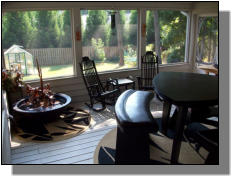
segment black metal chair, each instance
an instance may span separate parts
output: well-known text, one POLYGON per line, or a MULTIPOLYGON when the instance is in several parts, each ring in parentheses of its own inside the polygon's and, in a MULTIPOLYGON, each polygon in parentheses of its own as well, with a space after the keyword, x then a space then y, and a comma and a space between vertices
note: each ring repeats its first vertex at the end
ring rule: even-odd
POLYGON ((211 130, 206 130, 197 132, 195 136, 195 140, 198 141, 199 145, 203 146, 209 153, 205 161, 205 164, 214 164, 218 165, 219 163, 219 130, 217 129, 209 129, 211 130))
POLYGON ((104 86, 102 82, 101 82, 96 69, 95 62, 87 57, 83 57, 81 62, 80 65, 82 76, 88 92, 90 99, 90 104, 86 103, 85 104, 89 107, 96 111, 100 111, 105 109, 107 103, 111 105, 114 104, 116 100, 119 95, 119 90, 118 85, 117 85, 111 89, 113 90, 106 90, 109 89, 109 85, 114 81, 115 83, 119 83, 118 82, 116 79, 108 80, 104 83, 106 83, 104 86), (98 102, 100 102, 102 106, 101 108, 96 108, 94 107, 95 101, 98 102))
MULTIPOLYGON (((153 51, 147 51, 145 55, 141 57, 141 76, 138 76, 136 77, 138 82, 138 89, 141 90, 154 90, 154 88, 152 84, 152 81, 156 74, 157 75, 159 73, 158 60, 158 56, 154 55, 153 51)), ((162 101, 162 99, 157 95, 156 95, 159 100, 162 101)))
POLYGON ((204 158, 205 162, 205 164, 216 164, 216 166, 219 162, 219 129, 217 128, 211 127, 213 128, 207 128, 207 125, 204 125, 200 123, 194 123, 196 122, 189 124, 185 130, 184 135, 185 139, 191 144, 194 144, 194 147, 193 147, 196 152, 204 158), (207 152, 208 150, 208 156, 207 154, 206 158, 200 154, 200 148, 203 147, 207 152))
POLYGON ((196 147, 195 146, 195 150, 199 153, 199 150, 201 146, 209 152, 207 157, 205 160, 205 164, 216 164, 216 166, 219 162, 219 123, 217 118, 212 120, 210 116, 217 117, 218 117, 215 111, 210 113, 212 115, 205 114, 204 111, 200 110, 194 110, 191 115, 190 118, 189 122, 184 132, 184 136, 186 140, 190 143, 194 143, 196 147), (204 113, 200 114, 194 114, 199 111, 204 113), (194 118, 197 117, 197 119, 194 118))
POLYGON ((212 117, 218 117, 219 113, 219 106, 217 105, 213 106, 203 106, 199 108, 190 108, 189 111, 188 115, 189 119, 188 121, 189 123, 196 122, 203 123, 214 126, 218 127, 218 125, 219 125, 217 121, 210 120, 209 118, 212 117))

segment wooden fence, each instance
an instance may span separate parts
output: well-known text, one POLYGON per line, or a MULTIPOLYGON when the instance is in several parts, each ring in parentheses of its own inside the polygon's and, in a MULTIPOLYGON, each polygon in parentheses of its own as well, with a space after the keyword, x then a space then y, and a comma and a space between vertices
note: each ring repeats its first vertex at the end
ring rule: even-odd
MULTIPOLYGON (((32 54, 34 59, 36 59, 37 58, 41 66, 48 66, 61 65, 65 65, 72 64, 73 62, 73 57, 72 48, 47 48, 45 49, 26 49, 28 52, 32 54)), ((107 59, 112 57, 115 56, 119 56, 118 47, 104 47, 105 56, 107 59)), ((95 50, 92 46, 85 46, 87 47, 82 47, 82 56, 87 56, 91 58, 95 57, 94 56, 95 50)), ((35 60, 34 61, 34 65, 36 65, 35 62, 35 60)))
MULTIPOLYGON (((43 66, 48 66, 63 65, 72 64, 73 62, 73 57, 72 48, 42 48, 40 49, 26 49, 29 53, 33 55, 34 60, 35 59, 37 58, 40 65, 43 66)), ((34 65, 36 65, 35 62, 35 60, 34 61, 34 65)))
MULTIPOLYGON (((73 62, 73 55, 72 48, 41 48, 39 49, 24 49, 34 56, 33 57, 33 59, 35 59, 37 58, 40 65, 43 66, 48 66, 65 65, 72 64, 73 62)), ((119 56, 119 50, 117 46, 113 46, 109 47, 104 47, 105 56, 107 59, 112 57, 119 56)), ((90 46, 86 46, 82 47, 82 56, 87 56, 91 58, 91 60, 94 56, 95 51, 94 47, 90 46)), ((36 65, 36 64, 35 60, 34 61, 34 65, 36 65)), ((6 49, 3 50, 6 51, 6 49)))
MULTIPOLYGON (((105 56, 107 59, 112 57, 119 56, 119 50, 117 46, 112 46, 108 47, 109 46, 105 47, 104 48, 105 56)), ((84 46, 86 47, 82 47, 82 54, 83 56, 87 56, 91 58, 94 57, 95 49, 91 46, 84 46)))
MULTIPOLYGON (((43 66, 48 66, 65 65, 72 64, 73 62, 73 55, 72 48, 41 48, 37 49, 24 49, 34 56, 33 57, 33 59, 37 58, 40 65, 43 66)), ((111 47, 102 47, 104 48, 105 56, 107 59, 113 57, 119 56, 119 49, 117 46, 113 46, 111 47)), ((95 51, 94 47, 90 46, 86 46, 82 47, 82 56, 87 56, 91 58, 91 60, 94 56, 95 51)), ((33 61, 34 65, 36 65, 36 64, 35 60, 33 61)), ((6 51, 6 49, 2 50, 5 51, 6 51)))

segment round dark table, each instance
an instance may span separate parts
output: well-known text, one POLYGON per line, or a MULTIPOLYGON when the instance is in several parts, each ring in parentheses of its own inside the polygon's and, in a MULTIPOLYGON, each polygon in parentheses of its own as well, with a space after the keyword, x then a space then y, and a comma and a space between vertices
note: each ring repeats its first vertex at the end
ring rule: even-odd
POLYGON ((161 72, 155 76, 153 80, 153 84, 155 92, 163 98, 164 102, 163 106, 162 131, 165 135, 167 132, 167 125, 169 117, 171 106, 173 104, 177 106, 176 133, 173 141, 173 145, 171 159, 171 163, 177 163, 179 155, 182 137, 186 118, 188 109, 188 107, 197 107, 213 105, 217 105, 218 103, 219 90, 218 87, 218 76, 213 76, 201 74, 181 72, 161 72))

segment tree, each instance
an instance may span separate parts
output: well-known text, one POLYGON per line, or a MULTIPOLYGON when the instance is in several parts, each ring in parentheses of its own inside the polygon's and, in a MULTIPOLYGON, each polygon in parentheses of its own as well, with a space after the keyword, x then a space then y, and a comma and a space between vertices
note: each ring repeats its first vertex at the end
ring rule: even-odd
POLYGON ((101 38, 105 45, 106 43, 107 45, 107 29, 106 25, 107 19, 107 15, 106 11, 102 10, 89 10, 86 22, 86 28, 83 35, 83 44, 86 45, 91 45, 91 39, 93 38, 97 39, 101 38))
POLYGON ((48 11, 44 10, 42 11, 38 11, 36 16, 37 22, 37 27, 38 31, 37 36, 38 43, 36 44, 38 45, 37 48, 55 48, 59 47, 60 31, 58 24, 57 17, 57 11, 48 11))
POLYGON ((105 60, 104 44, 100 38, 98 39, 96 39, 92 38, 91 41, 91 43, 94 48, 94 60, 96 61, 100 61, 104 62, 105 60))
MULTIPOLYGON (((115 23, 115 27, 113 28, 110 26, 108 26, 108 45, 111 46, 116 46, 118 45, 117 40, 117 33, 116 29, 117 31, 116 21, 115 23)), ((126 24, 126 11, 124 10, 120 10, 119 12, 120 20, 119 24, 121 24, 122 28, 123 29, 124 29, 124 33, 122 34, 123 38, 123 45, 127 45, 128 41, 128 34, 124 28, 125 24, 126 24)), ((113 20, 115 21, 116 19, 116 15, 117 11, 114 11, 112 13, 114 12, 114 16, 110 17, 115 19, 113 20)), ((111 20, 112 22, 112 19, 111 20)))
POLYGON ((72 44, 71 41, 72 43, 71 38, 71 25, 70 16, 70 12, 68 11, 64 11, 63 22, 63 30, 64 34, 63 32, 62 43, 62 47, 67 47, 71 48, 72 44))
POLYGON ((30 44, 32 40, 33 28, 30 22, 30 20, 27 12, 21 12, 17 11, 15 12, 7 12, 3 17, 3 27, 2 25, 3 31, 3 48, 6 49, 13 45, 14 44, 24 46, 22 47, 26 48, 30 47, 30 44))
MULTIPOLYGON (((63 25, 63 14, 59 11, 31 11, 23 12, 18 11, 14 12, 10 12, 6 13, 3 17, 3 42, 4 48, 9 48, 11 45, 16 44, 21 45, 25 48, 46 48, 61 47, 61 42, 63 42, 62 35, 64 34, 63 25)), ((67 42, 67 39, 64 40, 67 42)))
POLYGON ((154 44, 155 40, 154 24, 154 16, 153 11, 147 11, 146 16, 146 28, 147 26, 146 31, 146 42, 147 46, 149 44, 154 44))
POLYGON ((128 42, 131 46, 132 45, 136 46, 137 44, 137 23, 138 17, 137 19, 138 15, 137 10, 133 10, 129 11, 131 12, 130 20, 129 35, 128 42))
MULTIPOLYGON (((178 61, 182 61, 184 58, 185 41, 186 35, 186 25, 187 20, 186 16, 181 13, 180 11, 162 10, 158 10, 157 12, 151 11, 147 11, 146 22, 147 27, 146 30, 146 39, 147 45, 150 44, 154 44, 157 54, 161 56, 160 54, 158 54, 161 50, 162 55, 166 57, 168 55, 167 61, 167 62, 178 61), (180 54, 180 56, 177 56, 176 60, 171 58, 180 54), (160 48, 157 47, 157 43, 159 47, 159 43, 160 44, 160 48), (156 30, 159 32, 155 32, 155 28, 156 26, 156 30), (173 56, 171 53, 174 53, 173 56)), ((166 60, 165 57, 164 60, 166 60)))
POLYGON ((171 11, 161 10, 160 12, 159 10, 160 27, 160 31, 163 31, 160 33, 162 44, 165 50, 166 49, 170 48, 172 46, 177 46, 182 43, 183 44, 184 44, 186 36, 186 29, 187 19, 185 15, 184 15, 179 11, 171 11))
POLYGON ((199 36, 198 35, 197 54, 197 60, 200 61, 204 61, 205 58, 207 58, 207 62, 213 62, 214 58, 215 58, 218 36, 218 30, 217 17, 200 17, 199 20, 198 32, 199 36))

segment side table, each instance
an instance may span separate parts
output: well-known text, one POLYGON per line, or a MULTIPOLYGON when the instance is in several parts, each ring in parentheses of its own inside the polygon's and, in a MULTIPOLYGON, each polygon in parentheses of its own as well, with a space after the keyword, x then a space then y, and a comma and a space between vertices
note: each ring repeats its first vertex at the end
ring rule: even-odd
POLYGON ((116 78, 117 82, 114 81, 110 82, 110 86, 111 85, 114 87, 118 86, 119 87, 125 87, 125 89, 128 89, 128 86, 132 86, 132 89, 135 89, 135 81, 128 78, 120 78, 122 79, 117 79, 116 78))
POLYGON ((205 71, 205 73, 209 75, 209 73, 214 73, 217 77, 218 73, 218 69, 216 68, 212 65, 202 65, 198 66, 198 68, 204 71, 205 71))

